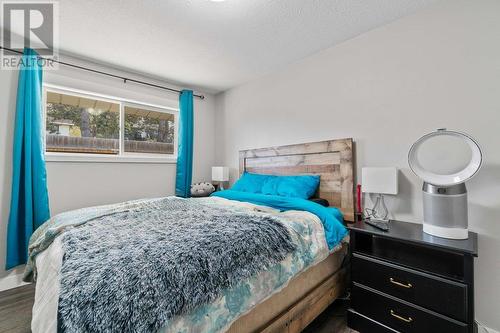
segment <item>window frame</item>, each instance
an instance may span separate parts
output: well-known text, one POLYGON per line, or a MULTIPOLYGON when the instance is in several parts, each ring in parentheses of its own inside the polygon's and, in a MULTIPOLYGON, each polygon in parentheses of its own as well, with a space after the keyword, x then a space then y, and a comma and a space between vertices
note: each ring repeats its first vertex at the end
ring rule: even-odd
POLYGON ((177 163, 178 145, 179 115, 179 109, 147 102, 102 94, 45 83, 42 87, 43 119, 43 132, 44 154, 46 162, 81 162, 114 163, 177 163), (119 153, 115 155, 108 154, 75 153, 53 152, 47 152, 45 143, 46 139, 46 127, 47 107, 46 100, 48 91, 63 94, 67 94, 85 98, 98 99, 107 102, 119 104, 119 153), (142 153, 132 153, 124 151, 124 133, 125 111, 126 106, 136 107, 155 112, 169 113, 174 115, 174 152, 172 155, 166 154, 142 153))

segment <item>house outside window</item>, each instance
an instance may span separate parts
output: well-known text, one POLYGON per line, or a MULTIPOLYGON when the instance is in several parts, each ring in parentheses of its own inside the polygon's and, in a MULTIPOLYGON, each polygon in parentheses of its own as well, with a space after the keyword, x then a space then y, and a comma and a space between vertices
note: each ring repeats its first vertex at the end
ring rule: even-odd
POLYGON ((171 161, 176 159, 177 127, 178 110, 151 104, 112 97, 107 97, 94 93, 47 86, 44 88, 45 106, 45 136, 46 156, 49 160, 108 161, 171 161))

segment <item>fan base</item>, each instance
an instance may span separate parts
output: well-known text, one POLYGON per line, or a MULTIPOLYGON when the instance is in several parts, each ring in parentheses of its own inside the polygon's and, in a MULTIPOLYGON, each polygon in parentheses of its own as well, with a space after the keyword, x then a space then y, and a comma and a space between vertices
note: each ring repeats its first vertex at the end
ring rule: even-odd
POLYGON ((468 239, 468 229, 458 228, 453 228, 441 227, 423 222, 423 231, 428 234, 431 235, 443 238, 452 239, 468 239))

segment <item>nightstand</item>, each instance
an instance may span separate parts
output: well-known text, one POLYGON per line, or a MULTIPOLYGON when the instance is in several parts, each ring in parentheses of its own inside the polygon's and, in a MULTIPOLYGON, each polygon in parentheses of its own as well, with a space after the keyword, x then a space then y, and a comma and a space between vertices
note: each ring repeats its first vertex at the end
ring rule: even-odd
POLYGON ((408 332, 415 333, 474 333, 474 280, 473 261, 477 254, 477 234, 470 231, 468 240, 453 240, 436 237, 423 233, 422 225, 391 220, 389 232, 383 232, 361 221, 349 226, 350 232, 351 276, 351 305, 348 311, 348 326, 362 333, 408 332))

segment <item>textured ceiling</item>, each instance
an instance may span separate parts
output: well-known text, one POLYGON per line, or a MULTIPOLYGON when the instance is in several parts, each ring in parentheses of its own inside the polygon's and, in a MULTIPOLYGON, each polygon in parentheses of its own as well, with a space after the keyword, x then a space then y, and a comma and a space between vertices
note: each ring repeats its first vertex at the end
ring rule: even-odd
POLYGON ((235 86, 275 70, 328 47, 409 14, 437 0, 228 0, 221 2, 201 0, 61 0, 59 9, 60 17, 60 50, 119 68, 124 68, 215 92, 235 86))

